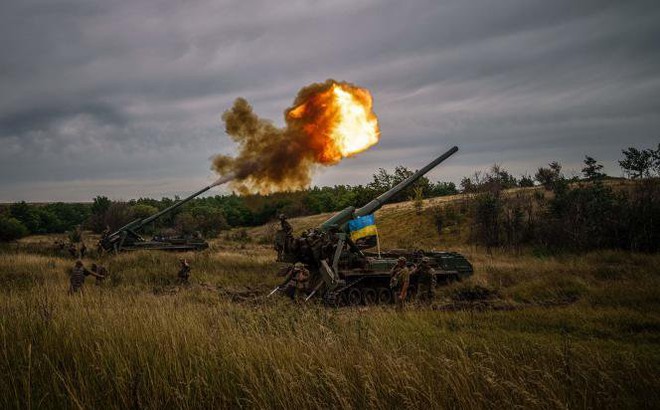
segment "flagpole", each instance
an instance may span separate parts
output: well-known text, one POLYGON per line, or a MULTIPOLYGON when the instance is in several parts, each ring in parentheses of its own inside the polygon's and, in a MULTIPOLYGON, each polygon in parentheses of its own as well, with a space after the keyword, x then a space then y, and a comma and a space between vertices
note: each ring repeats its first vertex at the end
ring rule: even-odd
POLYGON ((378 258, 381 259, 381 251, 380 247, 379 234, 377 226, 376 227, 376 232, 377 242, 377 246, 378 258))

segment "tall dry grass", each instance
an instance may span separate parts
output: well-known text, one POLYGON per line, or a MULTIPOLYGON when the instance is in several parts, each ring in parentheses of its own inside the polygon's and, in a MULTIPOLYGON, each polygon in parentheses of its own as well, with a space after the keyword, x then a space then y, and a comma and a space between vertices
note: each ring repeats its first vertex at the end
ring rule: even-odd
POLYGON ((0 408, 224 408, 231 407, 272 408, 512 408, 632 408, 655 407, 660 403, 659 292, 656 256, 603 251, 580 256, 538 257, 530 255, 487 254, 465 248, 478 272, 470 281, 440 289, 435 306, 446 310, 410 307, 401 312, 389 307, 330 309, 318 305, 296 306, 278 297, 266 299, 263 295, 277 282, 272 250, 251 244, 198 254, 188 254, 193 266, 193 283, 189 288, 175 285, 178 254, 140 252, 125 254, 105 261, 115 278, 98 288, 88 279, 84 295, 68 296, 66 271, 72 261, 64 258, 13 252, 0 254, 0 390, 0 408), (257 289, 250 298, 234 302, 227 290, 257 289), (461 297, 474 294, 488 296, 465 304, 461 297))

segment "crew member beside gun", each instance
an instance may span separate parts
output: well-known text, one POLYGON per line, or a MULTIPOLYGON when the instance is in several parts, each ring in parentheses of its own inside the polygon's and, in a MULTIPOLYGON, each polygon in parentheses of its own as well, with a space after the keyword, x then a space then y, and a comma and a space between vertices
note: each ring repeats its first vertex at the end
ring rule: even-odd
POLYGON ((86 276, 92 275, 99 280, 105 277, 93 271, 91 271, 85 268, 81 260, 77 260, 74 266, 71 270, 70 275, 70 283, 69 294, 78 293, 76 292, 82 291, 82 287, 84 283, 86 276))

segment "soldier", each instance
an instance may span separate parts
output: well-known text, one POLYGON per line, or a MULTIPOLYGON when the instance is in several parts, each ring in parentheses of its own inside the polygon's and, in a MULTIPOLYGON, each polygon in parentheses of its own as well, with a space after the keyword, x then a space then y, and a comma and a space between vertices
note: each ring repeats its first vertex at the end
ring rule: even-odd
POLYGON ((285 285, 284 292, 291 300, 298 300, 305 296, 305 292, 307 288, 307 284, 309 280, 310 272, 302 265, 300 266, 291 266, 284 281, 285 285))
POLYGON ((191 268, 189 264, 186 259, 182 258, 180 260, 179 258, 180 266, 181 264, 180 269, 178 273, 178 282, 181 284, 189 285, 189 280, 191 268))
POLYGON ((70 244, 68 248, 68 251, 73 258, 77 258, 78 254, 77 248, 76 248, 75 244, 71 243, 70 244))
POLYGON ((402 256, 398 258, 397 263, 390 271, 390 287, 391 289, 398 307, 402 309, 407 296, 407 292, 409 285, 410 271, 406 265, 407 259, 402 256))
POLYGON ((87 248, 84 242, 82 242, 80 249, 80 257, 81 259, 84 258, 87 251, 87 248))
POLYGON ((75 293, 81 290, 85 280, 86 276, 90 275, 94 276, 98 279, 100 277, 97 273, 87 270, 84 266, 81 260, 77 260, 75 264, 70 273, 70 283, 69 294, 75 293))
POLYGON ((106 268, 104 266, 98 265, 94 262, 91 266, 91 271, 97 275, 96 277, 95 275, 96 280, 95 284, 99 287, 108 276, 108 272, 106 268))
POLYGON ((106 227, 103 231, 101 235, 101 240, 103 240, 107 238, 110 234, 110 229, 109 225, 106 225, 106 227))
POLYGON ((417 300, 426 304, 430 304, 434 298, 434 292, 436 284, 436 280, 435 270, 430 265, 430 259, 427 257, 423 257, 419 266, 412 272, 418 274, 418 285, 417 300))
POLYGON ((287 219, 286 215, 282 213, 279 216, 281 227, 281 228, 285 233, 287 236, 291 236, 293 232, 293 229, 291 225, 287 220, 287 219))

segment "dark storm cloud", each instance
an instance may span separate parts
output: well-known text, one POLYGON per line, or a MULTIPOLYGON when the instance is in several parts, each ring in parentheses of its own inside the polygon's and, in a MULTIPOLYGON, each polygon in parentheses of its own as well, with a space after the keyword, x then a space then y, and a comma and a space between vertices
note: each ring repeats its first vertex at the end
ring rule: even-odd
POLYGON ((460 153, 432 176, 451 180, 498 161, 519 174, 556 159, 575 169, 586 153, 604 161, 609 172, 619 174, 615 164, 623 147, 657 145, 660 125, 660 55, 657 44, 660 33, 660 10, 655 1, 410 1, 271 2, 161 1, 3 1, 0 7, 0 200, 88 199, 100 193, 122 198, 189 191, 210 176, 208 158, 215 153, 232 153, 233 146, 223 134, 219 116, 239 96, 246 97, 260 116, 282 123, 282 113, 301 86, 331 77, 370 87, 381 123, 382 142, 370 151, 318 174, 317 183, 365 182, 375 168, 399 163, 415 168, 453 143, 462 147, 460 153))
POLYGON ((101 124, 110 124, 116 126, 121 126, 127 123, 128 119, 119 110, 119 108, 108 104, 90 103, 79 104, 74 101, 73 104, 69 103, 63 103, 63 105, 45 106, 41 107, 37 106, 14 113, 8 113, 0 117, 0 137, 27 133, 33 130, 46 130, 51 128, 54 124, 61 120, 65 120, 72 117, 80 115, 92 117, 101 124))

